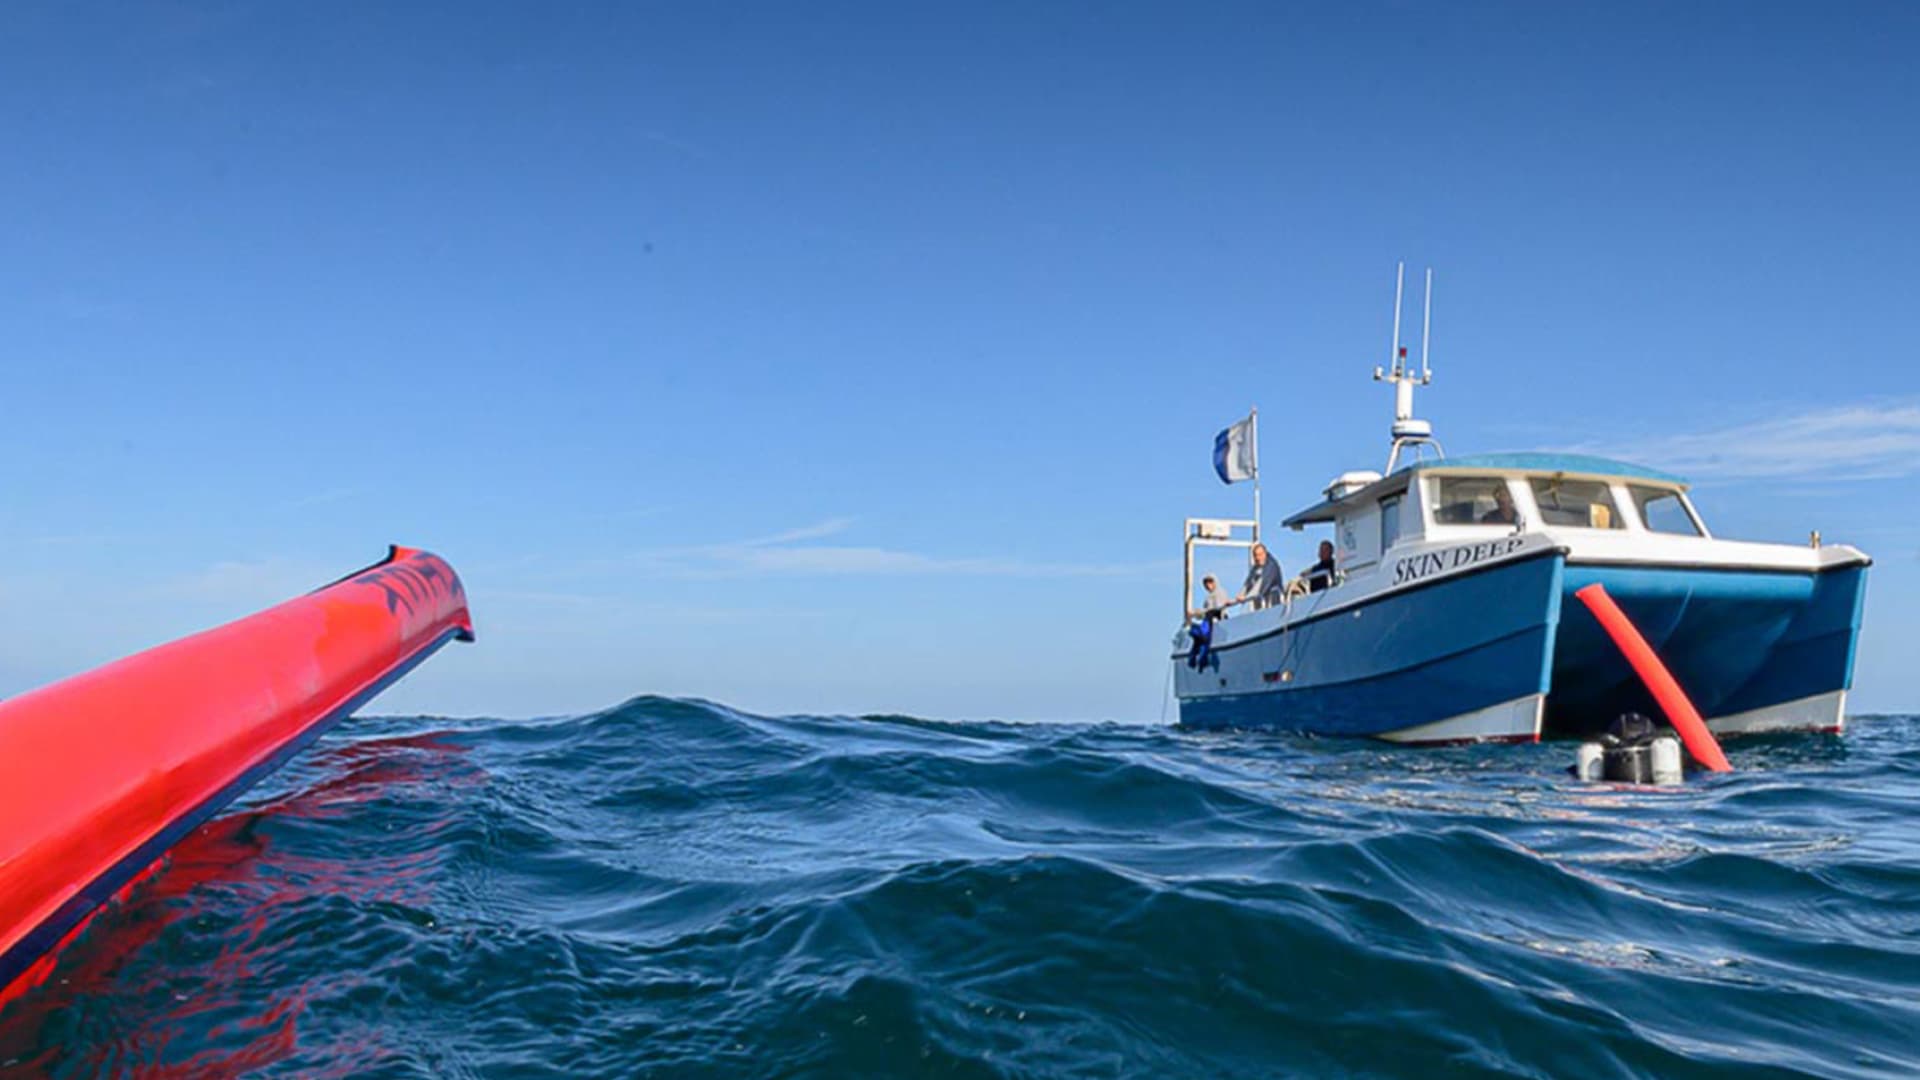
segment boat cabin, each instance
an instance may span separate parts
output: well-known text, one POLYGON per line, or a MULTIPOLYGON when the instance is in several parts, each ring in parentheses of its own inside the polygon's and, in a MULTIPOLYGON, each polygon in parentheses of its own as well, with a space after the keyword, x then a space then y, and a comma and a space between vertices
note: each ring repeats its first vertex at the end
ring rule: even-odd
POLYGON ((1325 489, 1323 500, 1287 518, 1282 524, 1298 532, 1310 525, 1332 525, 1337 561, 1346 577, 1370 572, 1395 546, 1431 541, 1455 541, 1542 530, 1584 529, 1706 538, 1710 534, 1687 496, 1688 485, 1682 478, 1622 461, 1576 454, 1511 453, 1418 461, 1385 477, 1373 472, 1344 473, 1325 489))

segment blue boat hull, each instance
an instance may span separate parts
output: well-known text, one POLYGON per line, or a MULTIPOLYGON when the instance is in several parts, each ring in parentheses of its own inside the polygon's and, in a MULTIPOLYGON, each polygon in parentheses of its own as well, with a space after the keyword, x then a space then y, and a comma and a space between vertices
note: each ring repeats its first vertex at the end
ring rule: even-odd
POLYGON ((1599 731, 1623 711, 1662 715, 1617 648, 1572 593, 1599 582, 1632 618, 1710 723, 1716 718, 1754 715, 1809 700, 1838 726, 1840 695, 1849 688, 1865 583, 1864 564, 1813 572, 1674 566, 1571 565, 1557 549, 1393 593, 1324 615, 1300 612, 1286 629, 1220 647, 1204 668, 1177 671, 1182 724, 1201 728, 1248 727, 1328 735, 1415 738, 1434 730, 1436 742, 1464 736, 1511 738, 1599 731), (1448 721, 1490 715, 1508 727, 1450 729, 1448 721), (1527 702, 1538 703, 1541 716, 1524 727, 1527 702))
MULTIPOLYGON (((1866 567, 1857 565, 1819 572, 1572 564, 1565 569, 1565 594, 1589 584, 1600 583, 1628 614, 1705 718, 1728 717, 1849 689, 1865 588, 1866 567)), ((1660 717, 1658 706, 1594 619, 1569 600, 1553 662, 1546 723, 1555 732, 1577 734, 1603 730, 1613 718, 1629 710, 1660 717)))
POLYGON ((1302 616, 1282 631, 1219 649, 1208 671, 1181 671, 1181 722, 1201 728, 1250 727, 1344 736, 1383 736, 1545 693, 1561 605, 1563 556, 1552 552, 1389 594, 1359 607, 1302 616))

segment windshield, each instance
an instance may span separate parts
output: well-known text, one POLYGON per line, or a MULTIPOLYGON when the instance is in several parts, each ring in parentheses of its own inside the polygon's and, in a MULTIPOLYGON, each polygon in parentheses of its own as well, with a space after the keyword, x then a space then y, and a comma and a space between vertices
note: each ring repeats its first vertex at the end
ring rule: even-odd
POLYGON ((1511 492, 1505 479, 1500 477, 1441 476, 1436 486, 1434 518, 1438 524, 1476 524, 1513 525, 1519 522, 1511 492))
POLYGON ((1609 486, 1600 481, 1566 479, 1557 477, 1539 477, 1529 481, 1543 523, 1549 525, 1612 529, 1624 529, 1624 521, 1615 504, 1609 486))
POLYGON ((1630 485, 1628 489, 1640 518, 1648 531, 1693 536, 1701 535, 1700 527, 1691 514, 1677 490, 1636 485, 1630 485))

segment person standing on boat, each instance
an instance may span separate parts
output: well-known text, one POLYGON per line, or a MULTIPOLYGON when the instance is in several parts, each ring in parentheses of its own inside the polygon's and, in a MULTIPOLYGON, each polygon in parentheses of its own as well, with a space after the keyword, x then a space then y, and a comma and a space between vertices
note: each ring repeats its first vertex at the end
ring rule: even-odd
POLYGON ((1246 602, 1256 611, 1279 601, 1281 594, 1281 575, 1278 561, 1271 558, 1264 544, 1256 542, 1251 548, 1252 561, 1243 589, 1234 602, 1246 602))
POLYGON ((1318 592, 1332 587, 1338 581, 1334 546, 1331 541, 1323 540, 1318 545, 1318 560, 1309 570, 1305 576, 1309 592, 1318 592))
POLYGON ((1199 609, 1190 613, 1191 617, 1226 618, 1225 609, 1233 604, 1234 600, 1219 587, 1216 577, 1208 573, 1203 579, 1204 595, 1202 604, 1199 609))

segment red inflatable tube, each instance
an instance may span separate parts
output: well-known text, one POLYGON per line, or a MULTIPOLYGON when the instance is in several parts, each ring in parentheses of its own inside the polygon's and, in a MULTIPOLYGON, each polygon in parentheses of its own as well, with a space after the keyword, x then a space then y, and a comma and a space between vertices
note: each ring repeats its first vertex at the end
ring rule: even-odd
POLYGON ((170 846, 451 639, 473 640, 464 588, 449 564, 431 553, 394 547, 384 561, 318 590, 225 625, 148 650, 0 703, 0 1002, 47 975, 55 949, 70 939, 101 906, 156 863, 170 846))
POLYGON ((1599 583, 1594 583, 1575 591, 1575 595, 1586 605, 1620 649, 1667 715, 1692 756, 1710 771, 1731 771, 1731 767, 1717 741, 1671 673, 1623 611, 1599 583))

